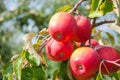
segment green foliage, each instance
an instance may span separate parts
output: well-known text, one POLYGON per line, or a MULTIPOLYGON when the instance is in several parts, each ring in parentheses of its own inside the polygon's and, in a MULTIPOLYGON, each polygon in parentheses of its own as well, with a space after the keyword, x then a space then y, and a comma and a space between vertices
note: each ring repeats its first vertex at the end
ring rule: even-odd
POLYGON ((104 15, 109 12, 113 11, 114 6, 112 2, 113 1, 107 0, 106 0, 101 4, 100 9, 102 11, 103 15, 104 15))
MULTIPOLYGON (((120 36, 119 38, 120 34, 118 32, 108 28, 107 29, 99 31, 100 32, 96 35, 98 36, 93 35, 95 39, 100 40, 101 40, 104 45, 112 45, 110 46, 115 45, 116 45, 120 44, 120 36)), ((95 30, 94 29, 93 34, 98 32, 96 31, 98 30, 95 30)))
POLYGON ((45 78, 45 74, 44 67, 42 65, 38 65, 37 63, 37 66, 35 62, 38 60, 34 59, 33 60, 34 56, 33 55, 29 55, 30 57, 29 59, 28 56, 29 53, 25 50, 23 50, 21 54, 13 59, 12 61, 6 64, 5 64, 2 74, 3 72, 3 79, 6 80, 11 80, 15 79, 20 80, 27 80, 25 79, 34 80, 47 80, 45 78))
MULTIPOLYGON (((10 28, 6 29, 7 30, 3 29, 4 25, 7 21, 11 21, 16 22, 11 26, 15 26, 14 29, 15 30, 21 29, 19 30, 21 33, 25 33, 30 31, 24 30, 25 26, 27 26, 27 30, 30 25, 29 20, 29 19, 33 21, 35 24, 32 26, 36 26, 38 31, 42 29, 48 25, 48 22, 52 14, 56 12, 69 12, 70 10, 77 0, 71 1, 73 0, 65 1, 56 1, 56 0, 52 2, 52 1, 45 2, 45 3, 42 8, 38 10, 33 8, 31 9, 28 7, 31 2, 32 1, 21 0, 17 0, 23 5, 17 6, 19 7, 12 11, 6 11, 5 6, 3 1, 0 1, 0 36, 3 38, 0 38, 0 80, 49 80, 47 79, 54 80, 58 79, 61 80, 74 80, 71 73, 68 72, 70 72, 68 64, 68 61, 60 62, 56 62, 50 61, 47 57, 46 59, 45 51, 44 51, 41 53, 45 59, 45 64, 38 60, 36 55, 31 54, 26 50, 22 50, 22 52, 16 56, 11 57, 13 53, 15 51, 17 52, 15 53, 21 52, 17 49, 16 50, 12 50, 16 48, 10 47, 13 46, 17 48, 19 47, 23 48, 21 47, 23 46, 18 46, 8 43, 11 41, 17 40, 15 39, 11 39, 12 34, 16 34, 16 31, 9 31, 10 28), (48 12, 45 11, 49 10, 48 11, 48 12), (48 7, 49 5, 49 9, 48 7)), ((96 39, 102 43, 104 45, 109 45, 113 47, 120 53, 120 33, 110 29, 100 31, 98 34, 95 27, 92 32, 93 33, 92 37, 96 39), (96 34, 97 32, 97 36, 96 34)), ((88 18, 95 18, 103 16, 113 11, 114 7, 113 2, 110 0, 91 0, 91 2, 90 4, 88 3, 91 7, 88 18)), ((96 80, 120 80, 120 71, 116 72, 109 75, 105 75, 99 74, 101 73, 96 74, 96 80)), ((37 52, 42 42, 42 39, 44 38, 40 38, 40 42, 36 42, 33 46, 37 52)), ((86 15, 86 13, 90 10, 86 10, 80 6, 78 9, 80 11, 81 15, 86 15)), ((41 34, 40 34, 42 37, 47 35, 41 34)))
POLYGON ((26 52, 26 58, 29 62, 30 63, 34 66, 39 66, 40 65, 40 61, 38 60, 37 59, 35 55, 30 55, 30 53, 28 52, 26 52))
POLYGON ((113 7, 114 7, 112 2, 111 2, 108 0, 92 0, 90 13, 89 16, 91 18, 100 17, 104 15, 109 12, 113 11, 113 7))
POLYGON ((68 76, 67 75, 67 70, 68 66, 67 68, 68 64, 67 66, 68 62, 69 61, 65 61, 61 63, 59 75, 60 76, 60 80, 70 80, 68 76))
POLYGON ((96 80, 104 80, 102 74, 98 73, 97 78, 96 76, 96 80))
POLYGON ((41 65, 39 66, 27 67, 22 69, 22 79, 20 80, 46 80, 45 76, 45 72, 42 66, 41 65))
POLYGON ((56 12, 69 12, 72 7, 70 5, 66 5, 58 9, 57 10, 56 12))

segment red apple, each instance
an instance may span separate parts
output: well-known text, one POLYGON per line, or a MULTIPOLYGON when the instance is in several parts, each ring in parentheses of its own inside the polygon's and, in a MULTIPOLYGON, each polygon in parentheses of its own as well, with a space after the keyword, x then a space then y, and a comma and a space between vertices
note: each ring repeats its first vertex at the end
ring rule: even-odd
POLYGON ((81 48, 77 48, 72 54, 70 58, 70 66, 73 76, 78 80, 83 80, 91 78, 98 70, 100 62, 100 59, 98 53, 93 49, 89 47, 79 47, 81 48))
POLYGON ((77 25, 75 18, 70 14, 65 12, 58 12, 60 13, 56 13, 55 16, 54 14, 50 20, 48 29, 50 34, 52 37, 53 38, 58 41, 63 42, 69 41, 72 40, 73 36, 74 36, 76 31, 77 25))
MULTIPOLYGON (((94 39, 91 39, 91 45, 95 47, 95 46, 99 45, 98 41, 94 39)), ((85 44, 86 45, 90 45, 89 42, 89 40, 87 40, 85 44)))
MULTIPOLYGON (((94 47, 98 45, 99 45, 98 41, 94 39, 91 39, 91 45, 94 47)), ((79 42, 74 42, 77 47, 80 47, 81 43, 79 42)), ((88 39, 85 43, 86 46, 90 46, 89 41, 88 39)))
MULTIPOLYGON (((115 61, 119 59, 120 59, 120 55, 118 53, 114 48, 110 46, 105 46, 100 45, 96 46, 96 49, 98 53, 102 60, 104 60, 104 61, 103 65, 102 63, 101 71, 103 74, 107 74, 118 71, 120 68, 120 67, 117 66, 111 63, 105 61, 106 60, 111 61, 115 61)), ((120 61, 116 62, 120 64, 120 61)))
POLYGON ((70 42, 59 42, 53 39, 52 39, 47 43, 46 48, 46 55, 50 60, 57 61, 63 61, 68 59, 71 55, 73 51, 73 43, 69 41, 70 42))
POLYGON ((83 42, 87 41, 90 37, 91 36, 91 32, 92 26, 88 18, 84 16, 76 16, 75 18, 77 22, 77 32, 75 37, 74 40, 78 42, 83 42))

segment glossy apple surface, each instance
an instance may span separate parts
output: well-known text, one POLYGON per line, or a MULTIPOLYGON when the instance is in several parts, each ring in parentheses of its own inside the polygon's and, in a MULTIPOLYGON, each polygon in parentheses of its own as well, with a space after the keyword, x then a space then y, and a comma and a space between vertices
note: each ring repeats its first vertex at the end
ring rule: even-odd
MULTIPOLYGON (((98 53, 102 60, 103 59, 104 60, 115 61, 119 59, 120 59, 120 55, 115 49, 110 46, 105 46, 100 45, 96 46, 96 49, 98 53)), ((111 63, 105 61, 102 65, 101 70, 101 71, 103 74, 107 74, 115 72, 119 70, 120 68, 120 67, 117 66, 111 63)), ((116 63, 119 63, 120 65, 120 60, 116 63)))
POLYGON ((73 43, 69 41, 70 42, 59 42, 53 39, 52 39, 47 43, 46 48, 46 55, 50 60, 57 61, 63 61, 68 59, 71 55, 73 51, 73 43))
POLYGON ((56 40, 62 42, 66 42, 72 40, 73 36, 75 35, 76 31, 77 24, 75 19, 71 14, 64 12, 61 12, 54 14, 50 20, 48 28, 50 35, 56 40))
MULTIPOLYGON (((91 45, 95 47, 95 46, 99 45, 98 41, 94 39, 91 39, 91 45)), ((86 45, 90 45, 89 40, 87 40, 85 44, 86 45)))
POLYGON ((99 67, 100 61, 100 59, 97 52, 93 49, 89 47, 79 47, 81 48, 77 48, 72 54, 70 58, 70 65, 73 76, 78 80, 83 80, 91 78, 96 72, 96 70, 97 72, 99 67))
POLYGON ((88 18, 84 16, 77 16, 75 17, 77 24, 77 31, 76 35, 74 39, 75 39, 75 41, 79 42, 83 42, 87 41, 90 37, 91 36, 91 32, 92 26, 88 18))

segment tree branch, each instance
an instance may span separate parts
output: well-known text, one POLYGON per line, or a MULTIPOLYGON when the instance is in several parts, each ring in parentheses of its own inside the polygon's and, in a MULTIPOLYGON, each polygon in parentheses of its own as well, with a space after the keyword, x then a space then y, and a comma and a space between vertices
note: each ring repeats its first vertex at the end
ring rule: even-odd
POLYGON ((83 1, 88 1, 86 0, 79 0, 70 11, 70 15, 71 14, 75 13, 73 12, 76 11, 78 7, 83 1))
POLYGON ((92 22, 92 28, 96 27, 95 26, 96 20, 98 18, 94 18, 92 22))
POLYGON ((109 21, 105 20, 94 24, 94 26, 98 26, 108 23, 114 23, 116 21, 114 20, 107 20, 109 21))

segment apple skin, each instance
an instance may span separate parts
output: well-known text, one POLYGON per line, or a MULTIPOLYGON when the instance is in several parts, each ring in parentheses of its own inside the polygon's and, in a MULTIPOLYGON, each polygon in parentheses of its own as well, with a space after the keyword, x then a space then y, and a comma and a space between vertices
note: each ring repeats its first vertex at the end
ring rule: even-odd
MULTIPOLYGON (((94 39, 91 39, 91 45, 94 47, 98 45, 100 45, 98 41, 94 39)), ((79 42, 74 42, 77 47, 80 47, 81 43, 79 42)), ((88 39, 85 43, 86 46, 90 46, 89 41, 88 39)))
MULTIPOLYGON (((96 49, 100 57, 101 57, 101 59, 105 60, 114 61, 120 59, 120 54, 112 47, 111 46, 103 46, 103 45, 98 45, 98 46, 96 46, 96 49)), ((120 67, 117 66, 111 63, 109 63, 105 61, 104 63, 104 65, 102 64, 101 71, 103 74, 109 74, 109 72, 111 73, 116 72, 120 69, 120 67), (108 71, 106 70, 107 67, 108 71), (107 66, 105 67, 105 66, 107 66), (110 71, 108 72, 108 71, 110 71), (105 65, 105 66, 104 66, 105 65)), ((120 64, 120 61, 116 62, 120 64)))
POLYGON ((73 48, 73 43, 69 41, 70 42, 59 42, 53 39, 51 39, 46 45, 46 55, 48 58, 49 59, 55 61, 64 61, 70 58, 71 55, 73 51, 74 47, 73 48))
MULTIPOLYGON (((94 47, 98 45, 100 45, 97 40, 93 39, 91 39, 91 45, 94 47)), ((85 43, 85 45, 90 45, 89 42, 89 41, 88 39, 85 43)))
POLYGON ((76 36, 74 38, 75 41, 80 42, 84 42, 88 40, 90 38, 91 34, 92 26, 88 18, 84 16, 75 16, 75 17, 77 23, 77 27, 76 36))
POLYGON ((66 42, 72 40, 74 35, 76 34, 77 23, 75 19, 71 14, 64 12, 61 12, 54 14, 50 20, 49 23, 48 30, 50 34, 52 37, 53 38, 58 41, 62 42, 66 42))
POLYGON ((93 77, 94 74, 98 71, 100 62, 100 58, 97 52, 93 49, 89 47, 79 47, 81 48, 77 48, 72 54, 70 58, 70 65, 71 71, 74 77, 78 80, 85 80, 90 78, 93 77))

